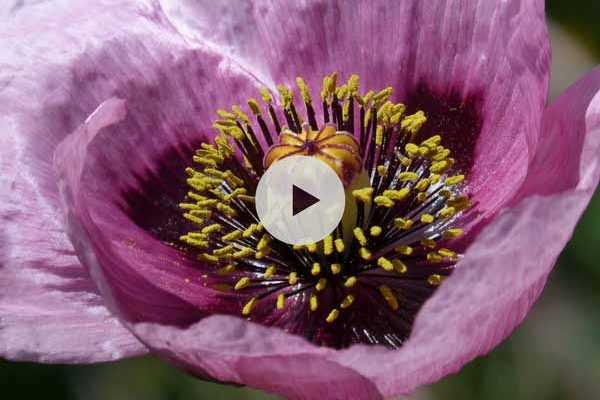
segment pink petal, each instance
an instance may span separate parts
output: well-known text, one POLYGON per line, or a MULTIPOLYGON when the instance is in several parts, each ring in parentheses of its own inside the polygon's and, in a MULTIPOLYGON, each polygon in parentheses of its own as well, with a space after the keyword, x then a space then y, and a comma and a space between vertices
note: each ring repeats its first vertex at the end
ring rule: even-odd
POLYGON ((418 386, 432 382, 458 370, 467 362, 478 356, 486 353, 508 336, 522 321, 540 294, 559 254, 569 239, 578 220, 596 189, 600 176, 600 69, 596 69, 569 89, 548 109, 543 125, 547 128, 540 140, 544 143, 532 163, 531 176, 525 181, 532 186, 523 188, 522 193, 532 194, 513 208, 506 209, 483 231, 458 265, 455 272, 426 304, 418 316, 410 339, 400 351, 393 353, 358 347, 336 358, 344 365, 355 365, 358 372, 372 379, 385 395, 408 393, 418 386), (536 186, 540 176, 553 169, 558 158, 566 170, 556 174, 557 180, 545 180, 543 186, 536 186), (400 370, 404 371, 396 380, 386 379, 385 375, 400 370))
POLYGON ((187 369, 201 376, 209 376, 220 381, 242 384, 258 388, 282 395, 290 399, 312 399, 321 396, 325 387, 328 395, 338 399, 382 399, 381 395, 373 383, 355 371, 352 366, 345 367, 332 360, 335 350, 317 347, 297 336, 288 334, 276 328, 269 328, 229 316, 212 316, 184 330, 152 324, 137 324, 134 330, 141 336, 148 338, 148 344, 163 356, 174 360, 187 369))
POLYGON ((597 144, 600 139, 600 134, 593 131, 599 123, 600 116, 596 107, 600 78, 600 68, 598 67, 574 84, 548 107, 544 115, 542 130, 543 136, 531 165, 527 179, 515 200, 534 194, 547 195, 566 190, 571 190, 575 187, 582 190, 595 188, 597 177, 590 166, 597 162, 597 144))
POLYGON ((579 109, 563 109, 564 113, 555 116, 567 130, 549 130, 555 133, 545 138, 550 148, 564 141, 564 137, 581 138, 579 164, 575 166, 580 178, 563 191, 545 197, 533 196, 526 198, 518 205, 501 213, 481 234, 469 250, 455 272, 424 307, 417 319, 412 336, 402 349, 393 351, 378 347, 360 345, 341 351, 319 348, 303 340, 278 330, 243 322, 233 317, 210 317, 185 330, 141 324, 134 327, 140 335, 148 334, 148 344, 167 357, 175 358, 189 369, 222 380, 246 384, 295 398, 308 398, 316 395, 319 386, 328 378, 344 381, 358 396, 342 391, 339 398, 356 398, 374 396, 372 383, 384 397, 409 393, 419 386, 433 382, 448 374, 456 372, 467 362, 489 351, 513 331, 526 315, 541 292, 558 255, 570 237, 574 227, 598 183, 600 168, 600 76, 597 70, 566 93, 556 104, 579 103, 579 109), (306 365, 326 366, 322 374, 314 374, 306 365), (280 379, 269 379, 265 377, 279 377, 283 367, 287 373, 280 379))
POLYGON ((13 359, 72 362, 88 362, 108 360, 145 353, 146 348, 110 315, 88 274, 80 264, 72 245, 63 231, 63 217, 59 209, 58 191, 52 166, 52 156, 56 146, 97 104, 81 102, 76 97, 76 86, 94 76, 78 76, 68 67, 89 45, 133 31, 140 33, 144 26, 157 25, 149 19, 153 9, 140 2, 105 0, 94 2, 58 2, 21 5, 2 11, 0 67, 0 126, 3 133, 0 138, 0 182, 5 189, 0 195, 0 263, 2 267, 0 279, 0 356, 13 359), (66 113, 62 105, 69 102, 72 106, 66 113))
POLYGON ((525 177, 528 164, 537 144, 542 112, 547 93, 549 64, 549 46, 544 17, 544 3, 540 0, 523 2, 516 0, 498 2, 483 0, 426 2, 418 0, 391 3, 387 1, 342 1, 284 2, 261 0, 240 2, 234 0, 217 2, 188 0, 180 1, 162 0, 166 11, 175 25, 190 36, 209 41, 249 67, 264 80, 294 85, 295 76, 303 76, 313 88, 313 96, 317 97, 323 75, 338 71, 345 78, 352 73, 359 73, 363 88, 377 89, 393 85, 398 100, 430 110, 429 128, 446 134, 446 140, 460 142, 452 148, 467 166, 473 164, 469 177, 469 187, 482 212, 492 214, 512 197, 525 177), (212 23, 218 17, 219 24, 212 23))
POLYGON ((71 69, 78 75, 103 78, 86 80, 72 87, 77 99, 60 105, 59 113, 69 114, 81 104, 96 104, 106 100, 77 130, 60 144, 55 154, 55 164, 68 216, 69 233, 85 266, 89 268, 110 308, 127 321, 148 321, 179 326, 188 325, 211 312, 239 310, 239 297, 220 293, 208 285, 198 261, 165 243, 176 241, 183 232, 166 232, 171 236, 166 240, 163 235, 175 221, 183 220, 179 206, 188 190, 184 168, 190 164, 194 149, 215 134, 212 124, 217 109, 226 108, 258 92, 256 80, 242 72, 228 59, 198 44, 190 46, 177 35, 164 31, 158 43, 134 36, 106 42, 86 50, 85 56, 72 63, 71 69))

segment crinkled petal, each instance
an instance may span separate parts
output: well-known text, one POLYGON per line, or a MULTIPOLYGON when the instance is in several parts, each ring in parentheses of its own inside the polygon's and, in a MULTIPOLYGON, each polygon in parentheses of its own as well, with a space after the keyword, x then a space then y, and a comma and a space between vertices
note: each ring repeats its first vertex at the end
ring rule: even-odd
MULTIPOLYGON (((458 371, 465 363, 489 351, 513 331, 526 315, 541 292, 556 258, 570 237, 577 221, 597 186, 600 175, 600 112, 600 75, 596 71, 565 94, 556 104, 578 103, 579 109, 563 109, 561 116, 554 114, 552 119, 567 129, 551 129, 544 138, 550 147, 564 141, 564 136, 582 139, 569 142, 583 144, 565 149, 579 153, 577 169, 579 178, 561 191, 545 196, 534 195, 526 198, 513 208, 505 210, 481 233, 453 274, 426 304, 417 318, 411 339, 400 350, 392 351, 379 347, 359 345, 341 351, 319 348, 303 340, 275 329, 242 322, 232 317, 210 317, 185 331, 151 325, 135 326, 137 332, 157 332, 148 343, 166 356, 182 360, 186 367, 199 373, 206 373, 225 381, 240 382, 297 398, 308 397, 313 393, 310 388, 323 383, 324 376, 340 377, 343 382, 354 382, 357 394, 374 397, 372 383, 380 394, 387 396, 409 393, 419 386, 433 382, 448 374, 458 371), (327 366, 322 376, 303 370, 301 364, 289 370, 282 380, 265 380, 265 376, 279 376, 281 365, 295 365, 308 359, 316 365, 327 366), (308 389, 298 394, 295 384, 296 380, 308 389), (214 336, 207 332, 220 332, 214 336)), ((339 398, 356 398, 343 391, 339 398)))
POLYGON ((67 66, 89 45, 129 32, 140 32, 145 25, 152 25, 152 8, 141 2, 105 0, 94 2, 16 2, 9 7, 3 3, 1 28, 2 48, 0 55, 0 126, 2 133, 0 140, 0 182, 5 189, 0 194, 0 343, 0 356, 17 359, 69 362, 89 362, 113 359, 145 352, 146 348, 113 318, 105 308, 94 284, 80 264, 72 245, 64 232, 62 214, 59 209, 58 191, 52 166, 52 156, 56 146, 96 105, 80 103, 69 84, 103 77, 79 76, 67 66), (64 112, 59 105, 69 100, 72 105, 70 112, 64 112))
POLYGON ((317 347, 297 336, 290 335, 278 329, 265 327, 230 316, 212 316, 185 330, 152 324, 139 324, 134 327, 137 334, 149 338, 148 344, 165 357, 175 360, 188 369, 202 376, 208 375, 221 381, 248 385, 282 395, 290 399, 313 399, 322 396, 325 387, 329 396, 338 399, 382 399, 381 394, 372 382, 354 370, 352 366, 345 367, 330 359, 336 350, 317 347))
MULTIPOLYGON (((174 35, 163 32, 163 36, 152 43, 134 35, 108 41, 87 49, 83 57, 74 61, 70 69, 83 76, 96 76, 102 73, 103 78, 72 83, 71 89, 78 104, 97 104, 107 98, 77 130, 60 144, 55 153, 55 164, 67 213, 69 233, 81 258, 92 274, 111 309, 128 322, 148 321, 184 327, 211 313, 239 310, 239 298, 231 293, 226 294, 210 286, 205 278, 206 267, 191 255, 187 255, 178 248, 179 237, 192 229, 178 205, 185 199, 187 190, 185 167, 191 165, 194 149, 214 136, 215 130, 211 128, 216 109, 230 107, 240 96, 247 97, 258 90, 256 82, 225 57, 202 46, 191 46, 174 35)), ((76 106, 72 100, 60 105, 60 111, 69 114, 76 106)))
POLYGON ((214 2, 161 0, 173 23, 190 36, 205 39, 251 68, 266 81, 292 84, 296 76, 303 76, 313 88, 313 96, 317 96, 323 76, 337 70, 345 78, 352 73, 359 73, 364 88, 377 89, 392 86, 396 92, 396 99, 425 110, 429 118, 424 134, 442 133, 464 168, 470 170, 469 187, 482 212, 492 213, 514 196, 527 172, 527 166, 535 151, 548 84, 549 62, 549 43, 545 25, 543 0, 494 2, 485 0, 447 1, 329 1, 284 2, 267 0, 214 2))
POLYGON ((598 143, 600 136, 595 130, 599 123, 600 114, 595 106, 598 102, 598 91, 600 87, 600 67, 597 67, 584 77, 571 86, 568 90, 554 101, 545 111, 542 129, 543 135, 534 159, 531 164, 528 175, 515 201, 534 194, 546 195, 576 188, 580 190, 593 190, 597 181, 597 167, 593 166, 598 162, 597 155, 598 143))
POLYGON ((468 361, 489 351, 510 334, 526 315, 540 294, 559 254, 570 238, 574 228, 595 190, 600 178, 600 69, 596 69, 569 89, 548 109, 545 119, 542 153, 534 159, 531 171, 531 187, 525 187, 523 193, 530 194, 517 205, 502 212, 489 226, 484 229, 459 263, 454 273, 426 304, 418 316, 410 339, 398 353, 379 352, 363 347, 339 356, 338 361, 345 365, 355 365, 358 372, 373 379, 379 389, 386 395, 409 392, 419 385, 429 383, 458 370, 468 361), (558 158, 570 170, 555 174, 557 182, 547 180, 547 185, 535 186, 541 172, 551 168, 558 158), (386 375, 399 370, 403 371, 396 380, 385 379, 386 375), (355 363, 358 356, 362 362, 355 363))

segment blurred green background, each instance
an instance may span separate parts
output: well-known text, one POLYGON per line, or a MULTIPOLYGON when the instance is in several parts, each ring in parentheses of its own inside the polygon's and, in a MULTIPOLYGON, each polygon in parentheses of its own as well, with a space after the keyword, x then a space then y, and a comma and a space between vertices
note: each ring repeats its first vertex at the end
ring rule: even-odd
MULTIPOLYGON (((412 400, 459 399, 463 400, 478 399, 493 400, 518 399, 538 400, 591 399, 600 398, 600 265, 600 191, 592 201, 571 242, 564 252, 541 298, 525 322, 511 337, 488 356, 475 360, 459 373, 414 394, 412 400)), ((54 366, 0 361, 0 396, 4 399, 21 398, 110 400, 225 399, 267 399, 276 398, 258 391, 204 382, 192 378, 152 357, 145 357, 118 362, 88 366, 54 366)), ((585 72, 600 62, 600 2, 596 0, 555 0, 548 3, 553 51, 553 71, 550 98, 554 97, 585 72)))

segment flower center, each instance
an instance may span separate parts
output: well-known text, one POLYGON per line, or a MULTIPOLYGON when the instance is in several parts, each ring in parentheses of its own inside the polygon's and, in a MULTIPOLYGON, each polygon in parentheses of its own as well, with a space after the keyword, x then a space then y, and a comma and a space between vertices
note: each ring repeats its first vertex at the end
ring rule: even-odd
POLYGON ((246 318, 273 325, 294 310, 300 317, 287 328, 321 344, 332 344, 326 335, 315 334, 319 329, 297 329, 300 319, 310 326, 327 325, 352 326, 357 308, 379 303, 390 312, 386 318, 393 319, 401 331, 383 335, 384 341, 374 341, 362 332, 354 332, 350 342, 378 342, 396 348, 408 337, 413 319, 421 305, 452 271, 460 256, 452 248, 453 240, 463 233, 458 224, 460 215, 470 206, 469 198, 463 193, 465 177, 456 168, 450 150, 443 146, 443 133, 425 138, 419 137, 419 131, 428 119, 422 110, 407 116, 405 104, 391 102, 392 88, 359 94, 359 77, 353 75, 345 84, 338 86, 336 73, 324 77, 321 95, 322 109, 318 116, 314 108, 308 86, 300 77, 296 82, 306 111, 302 118, 299 114, 292 89, 278 85, 280 107, 267 89, 261 90, 262 106, 255 98, 247 101, 252 118, 236 105, 231 111, 217 110, 219 117, 213 125, 219 132, 213 143, 204 143, 193 158, 195 165, 186 169, 190 190, 180 208, 195 228, 179 239, 208 266, 204 276, 214 289, 239 296, 239 312, 246 318), (298 154, 316 157, 329 164, 343 181, 348 195, 347 212, 336 230, 319 242, 301 246, 290 246, 271 237, 260 224, 253 205, 258 180, 270 165, 280 159, 298 154))

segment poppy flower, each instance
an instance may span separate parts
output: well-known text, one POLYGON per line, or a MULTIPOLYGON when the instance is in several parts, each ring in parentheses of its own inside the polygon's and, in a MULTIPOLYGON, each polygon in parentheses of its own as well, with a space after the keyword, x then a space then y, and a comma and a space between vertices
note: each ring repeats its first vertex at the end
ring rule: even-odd
POLYGON ((201 378, 252 386, 293 398, 311 398, 325 394, 333 398, 378 398, 407 393, 456 371, 506 338, 527 315, 596 187, 600 174, 600 70, 595 69, 546 108, 550 53, 542 1, 422 1, 191 2, 105 0, 96 2, 62 1, 13 8, 3 21, 0 57, 1 192, 0 197, 0 355, 6 359, 51 362, 92 363, 151 352, 201 378), (347 212, 338 228, 320 242, 293 247, 271 238, 256 218, 253 201, 257 182, 268 166, 296 153, 323 160, 340 176, 347 193, 347 212))

